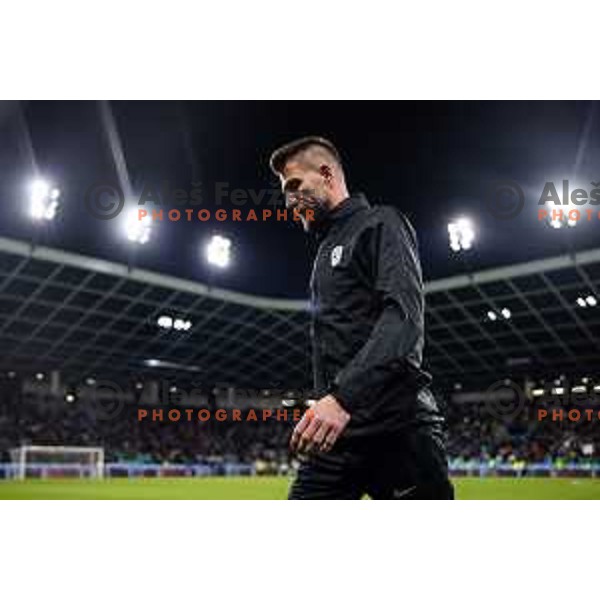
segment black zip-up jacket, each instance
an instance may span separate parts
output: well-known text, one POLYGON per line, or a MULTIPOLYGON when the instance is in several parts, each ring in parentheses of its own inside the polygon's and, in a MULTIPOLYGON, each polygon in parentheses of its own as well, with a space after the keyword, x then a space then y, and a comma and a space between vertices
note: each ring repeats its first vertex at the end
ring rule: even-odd
POLYGON ((415 232, 406 218, 391 206, 372 207, 363 196, 351 196, 330 213, 316 231, 319 246, 311 275, 313 368, 315 389, 319 397, 331 392, 351 415, 351 420, 344 434, 346 438, 378 434, 424 423, 442 426, 443 420, 433 395, 428 389, 432 377, 421 368, 424 339, 424 293, 415 232))

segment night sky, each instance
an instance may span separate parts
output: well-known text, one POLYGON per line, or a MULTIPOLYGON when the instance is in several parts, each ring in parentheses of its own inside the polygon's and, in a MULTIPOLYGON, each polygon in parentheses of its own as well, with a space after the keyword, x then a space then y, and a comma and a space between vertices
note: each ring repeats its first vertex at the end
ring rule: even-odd
MULTIPOLYGON (((537 221, 537 202, 546 181, 560 182, 566 177, 589 192, 592 181, 600 181, 600 123, 595 104, 588 102, 187 102, 110 102, 134 193, 167 180, 172 188, 192 189, 192 182, 201 184, 202 208, 216 210, 215 187, 218 181, 233 187, 258 191, 278 185, 267 164, 271 149, 299 135, 316 134, 330 138, 341 150, 350 190, 364 192, 373 203, 395 204, 407 214, 418 231, 425 279, 432 279, 476 269, 539 258, 599 245, 600 219, 582 223, 572 230, 555 230, 537 221), (515 220, 497 221, 486 208, 486 198, 492 181, 516 180, 525 191, 526 204, 515 220), (469 216, 477 227, 476 245, 466 261, 449 252, 446 227, 450 218, 469 216)), ((1 202, 0 235, 25 240, 36 239, 39 243, 122 262, 132 259, 131 245, 122 235, 118 220, 95 220, 85 208, 85 191, 94 184, 119 182, 97 102, 55 102, 5 102, 0 104, 0 196, 1 202), (28 187, 36 163, 40 174, 61 187, 64 202, 58 218, 42 230, 27 218, 28 187)), ((266 222, 167 222, 157 224, 149 244, 136 250, 134 265, 241 291, 281 297, 305 298, 314 246, 298 225, 271 220, 266 222), (236 249, 232 268, 216 272, 205 263, 201 247, 216 231, 232 236, 236 249)), ((219 208, 240 208, 225 200, 219 208)))

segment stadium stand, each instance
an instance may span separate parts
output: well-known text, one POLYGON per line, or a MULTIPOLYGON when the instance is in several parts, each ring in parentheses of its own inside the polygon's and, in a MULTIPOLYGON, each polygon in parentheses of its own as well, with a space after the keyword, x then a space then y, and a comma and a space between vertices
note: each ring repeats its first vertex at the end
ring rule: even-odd
MULTIPOLYGON (((298 397, 310 397, 308 302, 273 299, 236 293, 148 271, 0 237, 0 463, 0 477, 11 476, 9 449, 25 444, 105 447, 108 475, 285 472, 294 466, 286 450, 291 423, 272 419, 254 422, 137 422, 137 408, 156 405, 159 395, 149 399, 142 394, 159 380, 181 389, 199 388, 199 397, 186 399, 195 408, 241 405, 245 411, 266 405, 258 390, 273 390, 269 398, 273 407, 293 391, 298 397), (90 399, 94 388, 109 382, 121 411, 111 419, 90 399), (191 321, 187 330, 163 329, 156 322, 164 315, 191 321), (257 396, 240 399, 240 389, 257 389, 257 396), (230 393, 215 396, 214 385, 229 387, 230 393)), ((427 365, 435 378, 438 395, 446 400, 449 423, 449 447, 453 472, 473 474, 597 474, 600 470, 600 438, 590 423, 535 418, 539 407, 594 408, 600 389, 600 310, 586 298, 600 298, 600 249, 427 282, 427 365), (498 393, 498 383, 508 389, 509 395, 498 393)))

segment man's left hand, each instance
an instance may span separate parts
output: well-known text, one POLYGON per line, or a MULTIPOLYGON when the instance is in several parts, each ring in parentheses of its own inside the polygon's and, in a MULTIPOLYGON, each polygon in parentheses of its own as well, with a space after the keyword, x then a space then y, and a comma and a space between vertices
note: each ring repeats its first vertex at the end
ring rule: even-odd
POLYGON ((305 414, 295 428, 290 441, 291 451, 306 452, 316 449, 326 452, 331 449, 351 418, 349 413, 344 410, 334 396, 330 394, 317 401, 305 414))

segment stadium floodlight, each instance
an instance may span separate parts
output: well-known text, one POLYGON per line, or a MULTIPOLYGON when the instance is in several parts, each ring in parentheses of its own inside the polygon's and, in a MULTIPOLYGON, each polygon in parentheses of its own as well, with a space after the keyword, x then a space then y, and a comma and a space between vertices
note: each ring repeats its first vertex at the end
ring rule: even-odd
POLYGON ((214 235, 209 243, 206 247, 206 257, 209 264, 222 268, 226 268, 231 263, 231 240, 220 235, 214 235))
POLYGON ((157 322, 158 326, 165 329, 174 329, 178 331, 187 331, 192 328, 192 323, 190 320, 186 320, 179 318, 174 319, 170 316, 166 315, 162 315, 158 317, 157 322))
POLYGON ((67 393, 65 396, 65 402, 70 403, 72 403, 76 401, 76 397, 74 393, 67 393))
POLYGON ((582 308, 593 307, 597 307, 598 301, 596 297, 592 295, 589 295, 584 298, 580 296, 576 299, 576 303, 582 308))
POLYGON ((506 321, 510 319, 513 313, 507 307, 503 307, 499 312, 499 314, 493 310, 488 310, 487 315, 488 320, 493 321, 498 320, 500 314, 506 321))
POLYGON ((181 331, 187 331, 191 328, 192 324, 191 321, 187 320, 179 319, 175 319, 175 320, 173 324, 174 329, 181 331))
POLYGON ((41 381, 44 380, 44 374, 40 372, 38 372, 37 374, 36 372, 35 378, 37 381, 41 381))
POLYGON ((451 250, 455 252, 459 252, 462 250, 468 250, 472 248, 475 237, 475 231, 472 223, 469 219, 463 218, 458 219, 458 220, 450 222, 447 227, 448 228, 449 240, 451 250))
POLYGON ((157 322, 158 326, 165 329, 169 329, 173 327, 173 318, 167 315, 162 315, 158 317, 157 322))
POLYGON ((45 180, 41 179, 37 179, 32 182, 30 192, 30 216, 33 220, 40 221, 49 221, 54 219, 58 211, 60 194, 60 190, 45 180))
POLYGON ((141 362, 143 362, 144 366, 155 368, 161 368, 181 370, 191 372, 197 373, 202 371, 202 369, 195 365, 190 365, 157 359, 145 359, 141 362))
POLYGON ((587 392, 587 387, 583 385, 579 386, 574 386, 571 391, 575 394, 582 394, 587 392))
POLYGON ((593 389, 594 389, 595 392, 600 392, 600 385, 595 385, 593 389))
POLYGON ((540 397, 544 395, 544 389, 540 388, 537 388, 532 390, 532 396, 535 397, 540 397))
POLYGON ((142 215, 139 209, 135 208, 125 214, 124 227, 126 236, 129 241, 135 243, 142 245, 146 244, 150 239, 152 230, 153 222, 151 215, 148 214, 142 215))
POLYGON ((561 212, 562 214, 556 216, 551 214, 546 219, 549 226, 554 229, 558 229, 573 228, 579 224, 579 219, 575 219, 570 217, 570 211, 566 213, 561 212))

